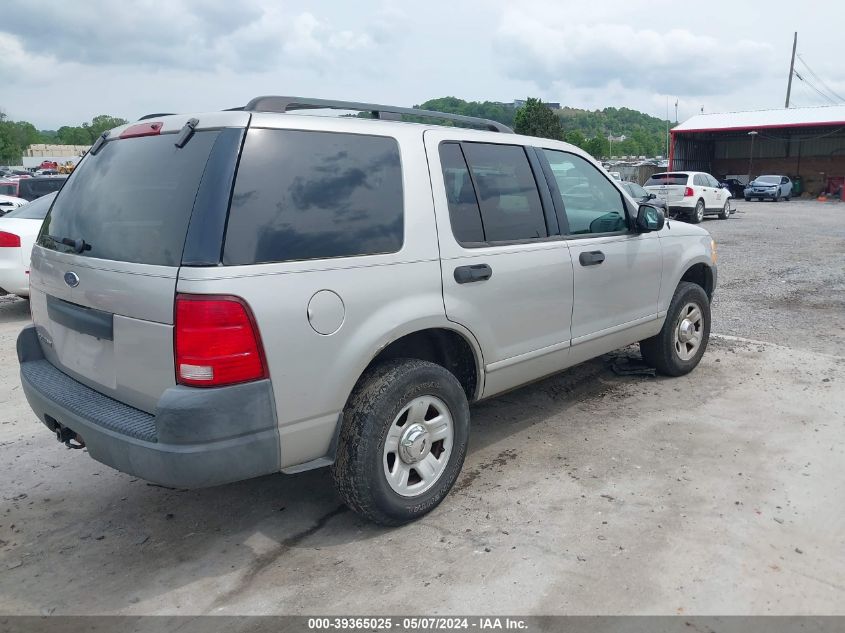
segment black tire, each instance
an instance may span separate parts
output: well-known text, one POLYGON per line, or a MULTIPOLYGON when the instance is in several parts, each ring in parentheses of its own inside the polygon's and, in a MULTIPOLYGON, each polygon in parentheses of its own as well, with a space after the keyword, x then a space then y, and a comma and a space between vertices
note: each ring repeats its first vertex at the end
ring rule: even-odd
POLYGON ((790 194, 785 197, 785 201, 789 202, 791 199, 791 194, 790 194))
POLYGON ((724 206, 718 217, 723 220, 726 220, 730 218, 730 202, 726 201, 724 206))
POLYGON ((655 368, 662 374, 669 376, 680 376, 688 373, 696 367, 708 345, 711 320, 710 303, 706 293, 702 287, 694 283, 681 281, 677 287, 672 300, 662 330, 655 336, 640 342, 640 349, 644 361, 655 368), (702 315, 702 338, 696 353, 686 361, 680 357, 675 347, 674 335, 680 324, 683 308, 689 304, 697 305, 702 315))
POLYGON ((387 361, 368 370, 359 380, 343 412, 336 460, 331 469, 337 491, 346 504, 360 515, 378 524, 396 526, 418 519, 436 507, 452 488, 461 470, 468 446, 469 428, 469 409, 466 394, 455 376, 440 365, 415 359, 398 359, 387 361), (445 469, 430 489, 414 497, 403 497, 392 489, 384 472, 383 453, 388 431, 404 407, 416 397, 434 395, 447 405, 453 421, 453 445, 445 469))
POLYGON ((771 200, 775 203, 779 202, 780 195, 776 196, 771 200))
POLYGON ((690 216, 690 221, 693 223, 699 223, 703 220, 706 209, 705 204, 703 199, 699 199, 697 203, 695 208, 690 216))
POLYGON ((750 202, 751 200, 751 198, 750 197, 746 197, 743 199, 747 202, 750 202))

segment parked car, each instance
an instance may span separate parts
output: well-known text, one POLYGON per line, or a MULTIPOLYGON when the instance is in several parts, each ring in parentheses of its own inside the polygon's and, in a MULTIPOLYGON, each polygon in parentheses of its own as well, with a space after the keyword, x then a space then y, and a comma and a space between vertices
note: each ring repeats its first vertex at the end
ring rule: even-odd
POLYGON ((728 219, 730 215, 730 192, 719 185, 718 181, 710 174, 702 172, 680 171, 653 174, 644 184, 644 188, 665 202, 671 216, 681 216, 695 223, 701 222, 705 215, 717 215, 721 219, 728 219))
POLYGON ((651 204, 663 210, 664 215, 669 216, 665 201, 658 198, 655 193, 646 191, 645 189, 636 183, 624 181, 620 183, 622 187, 634 200, 640 204, 651 204))
POLYGON ((743 197, 746 184, 735 178, 726 178, 720 180, 719 183, 731 193, 732 198, 739 198, 743 197))
POLYGON ((0 195, 15 197, 17 197, 19 184, 19 179, 14 179, 9 178, 7 179, 0 180, 0 195))
POLYGON ((24 201, 23 205, 0 218, 0 295, 12 294, 24 297, 29 297, 30 258, 33 246, 44 219, 56 194, 52 193, 42 197, 31 203, 24 201))
POLYGON ((710 328, 710 302, 716 282, 716 250, 709 234, 697 226, 665 226, 662 212, 652 205, 637 206, 588 153, 564 142, 513 134, 509 128, 487 120, 385 106, 261 96, 237 111, 161 116, 117 128, 96 143, 53 202, 33 250, 30 293, 33 324, 20 334, 17 345, 24 393, 39 419, 68 446, 86 446, 89 456, 119 470, 172 487, 201 487, 280 472, 292 473, 329 465, 340 497, 358 513, 381 524, 401 525, 437 507, 457 479, 469 444, 469 405, 638 340, 644 359, 668 376, 693 371, 706 349, 710 328), (308 106, 460 121, 483 129, 385 120, 284 114, 308 106))
POLYGON ((18 197, 31 201, 43 196, 57 191, 61 188, 68 177, 64 175, 60 176, 41 176, 30 178, 20 180, 18 186, 18 197))
POLYGON ((780 199, 791 200, 793 185, 791 181, 788 177, 779 175, 765 175, 755 178, 744 190, 744 195, 745 201, 749 201, 753 199, 770 199, 777 203, 780 199))
POLYGON ((17 197, 0 194, 0 217, 11 211, 27 203, 28 201, 17 197))

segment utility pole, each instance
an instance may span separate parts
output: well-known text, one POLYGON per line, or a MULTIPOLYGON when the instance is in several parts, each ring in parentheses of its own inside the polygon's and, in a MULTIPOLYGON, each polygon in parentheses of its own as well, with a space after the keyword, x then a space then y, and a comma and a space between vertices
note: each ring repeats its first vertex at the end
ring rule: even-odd
POLYGON ((678 100, 676 97, 675 106, 675 123, 678 123, 678 100))
POLYGON ((788 81, 785 104, 785 108, 789 109, 790 103, 791 88, 794 71, 794 63, 796 54, 797 42, 797 32, 795 32, 790 65, 788 81))

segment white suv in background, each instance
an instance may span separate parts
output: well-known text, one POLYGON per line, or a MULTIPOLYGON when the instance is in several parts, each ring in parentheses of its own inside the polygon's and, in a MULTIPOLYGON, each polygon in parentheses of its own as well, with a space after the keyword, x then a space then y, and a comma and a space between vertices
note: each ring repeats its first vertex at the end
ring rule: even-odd
POLYGON ((701 222, 705 215, 717 215, 721 219, 729 219, 731 193, 725 188, 711 175, 704 172, 679 171, 653 174, 644 185, 645 189, 656 196, 666 204, 670 216, 683 216, 695 223, 701 222))

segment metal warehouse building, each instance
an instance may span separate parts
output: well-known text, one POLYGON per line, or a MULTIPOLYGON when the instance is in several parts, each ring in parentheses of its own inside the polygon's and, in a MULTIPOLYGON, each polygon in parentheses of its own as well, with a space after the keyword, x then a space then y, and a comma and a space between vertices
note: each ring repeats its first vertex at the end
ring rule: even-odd
POLYGON ((816 195, 824 191, 834 191, 845 182, 845 105, 696 115, 671 130, 670 169, 706 171, 719 178, 735 177, 742 181, 764 174, 783 174, 797 180, 801 190, 816 195))

